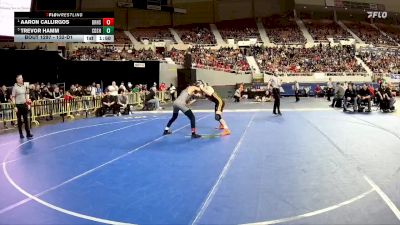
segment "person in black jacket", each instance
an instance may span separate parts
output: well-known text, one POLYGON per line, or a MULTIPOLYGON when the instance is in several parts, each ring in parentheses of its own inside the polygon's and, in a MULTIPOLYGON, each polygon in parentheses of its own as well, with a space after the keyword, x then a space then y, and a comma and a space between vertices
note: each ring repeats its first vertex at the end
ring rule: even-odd
POLYGON ((392 91, 390 87, 390 86, 385 83, 384 83, 381 88, 378 89, 377 96, 379 102, 380 108, 383 112, 389 112, 395 109, 394 108, 395 99, 392 95, 392 91))
POLYGON ((367 103, 368 107, 368 110, 365 112, 371 112, 371 96, 370 92, 366 83, 364 83, 362 88, 359 91, 357 96, 357 100, 358 108, 360 109, 362 101, 363 102, 367 103))
POLYGON ((156 95, 156 90, 153 86, 147 94, 146 93, 145 99, 145 103, 143 109, 144 110, 149 109, 149 103, 155 105, 155 110, 157 110, 161 109, 159 100, 156 95))
POLYGON ((355 91, 352 83, 350 83, 349 82, 348 87, 345 92, 344 99, 343 110, 344 112, 348 111, 347 109, 347 105, 350 101, 351 104, 353 104, 353 111, 356 111, 357 107, 357 95, 356 91, 355 91))

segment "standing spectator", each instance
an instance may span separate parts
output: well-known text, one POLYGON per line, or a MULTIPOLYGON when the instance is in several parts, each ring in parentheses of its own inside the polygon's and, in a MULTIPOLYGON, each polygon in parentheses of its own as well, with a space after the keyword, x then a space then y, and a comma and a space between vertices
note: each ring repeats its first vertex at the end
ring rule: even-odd
POLYGON ((7 87, 4 85, 2 85, 0 91, 0 103, 8 103, 8 98, 7 87))
MULTIPOLYGON (((7 94, 7 87, 4 85, 3 84, 0 90, 0 103, 2 104, 9 103, 10 97, 8 92, 7 94)), ((9 116, 6 115, 12 116, 12 113, 11 108, 6 107, 2 105, 0 105, 0 116, 1 114, 3 118, 2 118, 3 120, 9 116)), ((6 129, 8 128, 6 124, 6 122, 4 122, 4 129, 6 129)), ((13 122, 11 122, 11 125, 13 125, 13 122)))
POLYGON ((329 78, 328 82, 327 83, 327 100, 329 101, 331 100, 331 96, 333 92, 333 87, 332 78, 329 78))
POLYGON ((337 83, 335 93, 335 95, 331 105, 331 107, 335 107, 335 105, 336 105, 338 101, 340 105, 345 95, 345 90, 342 83, 337 83))
POLYGON ((133 92, 132 91, 132 88, 133 86, 131 82, 128 82, 127 86, 127 90, 125 90, 129 93, 133 92))
POLYGON ((100 85, 101 84, 96 84, 96 96, 101 96, 103 93, 102 89, 100 85))
POLYGON ((109 95, 112 96, 114 102, 116 103, 118 99, 117 98, 118 94, 118 90, 119 90, 118 86, 117 86, 115 81, 112 81, 112 83, 108 88, 109 93, 110 91, 109 95))
POLYGON ((175 101, 176 95, 176 87, 171 83, 169 88, 169 92, 171 96, 172 101, 175 101))
POLYGON ((93 83, 91 87, 90 85, 90 97, 91 95, 94 99, 95 98, 97 94, 97 90, 95 82, 94 85, 93 83))
POLYGON ((124 82, 121 82, 120 87, 119 85, 119 90, 127 91, 126 90, 126 88, 124 82))
POLYGON ((294 90, 295 94, 296 102, 299 102, 300 101, 299 94, 300 90, 299 83, 296 81, 295 80, 294 86, 294 90))
POLYGON ((134 85, 136 86, 132 89, 132 93, 139 93, 141 91, 139 87, 139 85, 134 85))
POLYGON ((32 138, 33 136, 30 131, 28 117, 28 113, 30 109, 31 100, 29 98, 29 94, 27 89, 24 85, 23 79, 22 75, 17 75, 16 80, 17 81, 12 90, 12 94, 11 96, 12 102, 15 106, 15 110, 17 114, 18 127, 21 140, 24 136, 22 132, 22 118, 24 121, 26 134, 28 138, 32 138))
POLYGON ((64 97, 64 99, 68 102, 72 101, 74 98, 69 91, 66 91, 64 97))
POLYGON ((159 90, 161 91, 165 91, 166 89, 166 84, 164 82, 160 84, 159 90))
POLYGON ((59 100, 63 98, 64 97, 62 92, 61 92, 59 87, 55 87, 53 92, 52 94, 54 99, 59 100))

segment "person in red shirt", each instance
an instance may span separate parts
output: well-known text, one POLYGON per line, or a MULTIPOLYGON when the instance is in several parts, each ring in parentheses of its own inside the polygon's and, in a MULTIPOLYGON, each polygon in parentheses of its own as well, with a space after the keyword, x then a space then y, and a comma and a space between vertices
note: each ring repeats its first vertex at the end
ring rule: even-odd
POLYGON ((371 98, 375 98, 375 91, 373 86, 371 85, 373 84, 369 84, 368 87, 369 93, 370 91, 371 98))
POLYGON ((161 91, 165 91, 166 90, 166 86, 165 83, 161 83, 159 87, 160 92, 161 91))
POLYGON ((319 84, 318 83, 314 91, 315 92, 315 96, 318 97, 321 95, 322 91, 322 90, 319 84))
POLYGON ((69 93, 71 92, 67 91, 66 92, 64 96, 64 99, 67 101, 71 101, 75 98, 69 93))

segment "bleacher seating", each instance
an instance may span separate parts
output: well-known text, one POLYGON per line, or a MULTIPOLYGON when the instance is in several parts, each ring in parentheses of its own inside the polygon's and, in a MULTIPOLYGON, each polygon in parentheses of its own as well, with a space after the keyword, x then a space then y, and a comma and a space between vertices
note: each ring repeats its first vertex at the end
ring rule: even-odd
POLYGON ((293 18, 279 17, 271 17, 263 19, 263 23, 266 30, 267 36, 269 37, 270 41, 276 44, 305 44, 306 40, 303 35, 293 18))
POLYGON ((324 42, 328 41, 328 38, 333 38, 335 42, 339 41, 340 40, 345 40, 352 37, 351 34, 346 31, 335 22, 330 20, 319 21, 313 20, 305 20, 304 23, 314 40, 314 41, 319 42, 323 41, 324 42))
POLYGON ((369 24, 367 24, 359 22, 345 22, 345 25, 350 29, 362 40, 366 43, 375 45, 380 46, 397 46, 397 44, 392 40, 386 36, 384 35, 378 30, 373 27, 369 24))
POLYGON ((150 44, 151 43, 157 41, 170 41, 175 42, 175 41, 172 34, 167 27, 161 27, 157 28, 153 27, 154 28, 139 28, 131 30, 132 35, 139 41, 141 41, 148 40, 150 44))
POLYGON ((354 49, 351 47, 340 47, 318 46, 320 47, 306 48, 284 48, 286 47, 278 48, 253 48, 253 53, 259 65, 261 71, 266 72, 304 73, 313 72, 365 72, 362 66, 357 63, 354 57, 354 49))
POLYGON ((195 25, 191 25, 179 26, 175 28, 174 28, 177 32, 179 35, 182 41, 187 44, 216 44, 216 41, 214 36, 210 30, 209 25, 210 24, 197 24, 195 25))
POLYGON ((254 20, 250 19, 245 19, 243 20, 224 21, 216 24, 220 33, 221 33, 222 38, 226 40, 229 39, 235 39, 235 42, 240 41, 246 41, 250 39, 251 38, 257 38, 257 41, 261 41, 257 26, 254 20))
POLYGON ((390 25, 378 23, 379 24, 376 24, 377 27, 388 35, 398 44, 400 44, 400 26, 390 25))
POLYGON ((391 72, 396 73, 400 72, 400 53, 399 49, 395 50, 387 50, 385 49, 380 51, 376 50, 364 51, 360 53, 361 58, 374 73, 387 73, 391 72))

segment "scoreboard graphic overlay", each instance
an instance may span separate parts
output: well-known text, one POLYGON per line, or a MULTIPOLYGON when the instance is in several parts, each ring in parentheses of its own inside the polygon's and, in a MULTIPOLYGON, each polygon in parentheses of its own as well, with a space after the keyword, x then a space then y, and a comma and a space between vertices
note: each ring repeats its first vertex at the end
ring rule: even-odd
POLYGON ((14 42, 102 42, 114 42, 114 12, 31 12, 15 12, 14 17, 14 42))

